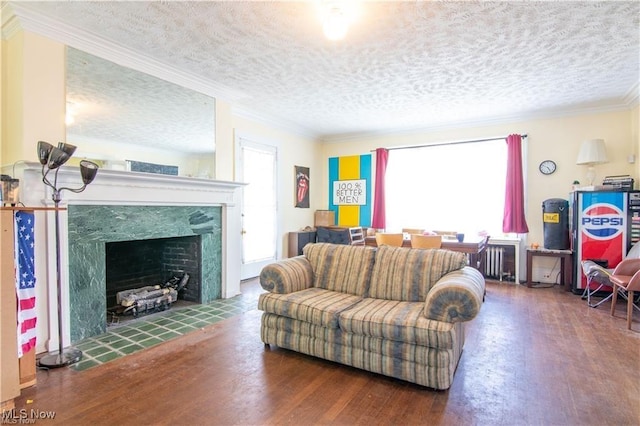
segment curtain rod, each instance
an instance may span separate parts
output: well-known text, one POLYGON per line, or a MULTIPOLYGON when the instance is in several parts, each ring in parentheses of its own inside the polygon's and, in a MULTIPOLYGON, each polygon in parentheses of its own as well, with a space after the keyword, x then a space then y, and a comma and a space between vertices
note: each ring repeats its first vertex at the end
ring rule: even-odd
MULTIPOLYGON (((495 138, 478 139, 472 140, 468 140, 452 142, 445 142, 430 144, 417 145, 409 146, 397 147, 385 148, 390 151, 395 150, 407 149, 427 147, 462 144, 484 142, 491 141, 495 140, 506 139, 506 137, 501 138, 499 137, 493 137, 495 138)), ((525 134, 522 134, 521 137, 525 138, 529 135, 525 134)), ((375 152, 376 150, 374 149, 369 152, 375 152)))

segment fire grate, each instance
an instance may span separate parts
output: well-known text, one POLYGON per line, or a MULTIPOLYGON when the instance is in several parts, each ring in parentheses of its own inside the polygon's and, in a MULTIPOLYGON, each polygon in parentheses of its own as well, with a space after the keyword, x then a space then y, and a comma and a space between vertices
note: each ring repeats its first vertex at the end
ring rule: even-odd
POLYGON ((179 292, 185 288, 189 280, 189 274, 185 273, 182 278, 175 276, 165 283, 151 286, 147 286, 121 291, 116 294, 116 299, 117 305, 107 309, 107 323, 111 325, 118 324, 122 316, 131 315, 136 318, 141 314, 148 314, 163 311, 170 308, 173 303, 177 301, 179 292))

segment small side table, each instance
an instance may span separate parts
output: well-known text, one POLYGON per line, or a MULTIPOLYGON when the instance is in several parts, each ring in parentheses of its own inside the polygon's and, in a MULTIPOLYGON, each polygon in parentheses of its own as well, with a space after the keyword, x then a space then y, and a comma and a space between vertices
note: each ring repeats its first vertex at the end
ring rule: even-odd
POLYGON ((526 267, 527 271, 527 287, 532 288, 532 261, 534 256, 551 257, 560 258, 561 264, 561 283, 566 291, 572 291, 572 250, 566 250, 536 249, 528 248, 527 253, 526 267))

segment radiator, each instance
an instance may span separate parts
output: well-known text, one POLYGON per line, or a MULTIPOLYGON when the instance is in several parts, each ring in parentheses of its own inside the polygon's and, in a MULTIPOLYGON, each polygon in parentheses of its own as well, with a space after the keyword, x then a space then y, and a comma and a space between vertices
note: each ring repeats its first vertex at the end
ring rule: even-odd
POLYGON ((485 272, 485 276, 489 278, 497 279, 502 280, 504 273, 504 257, 505 251, 504 247, 496 246, 488 246, 486 250, 485 272))

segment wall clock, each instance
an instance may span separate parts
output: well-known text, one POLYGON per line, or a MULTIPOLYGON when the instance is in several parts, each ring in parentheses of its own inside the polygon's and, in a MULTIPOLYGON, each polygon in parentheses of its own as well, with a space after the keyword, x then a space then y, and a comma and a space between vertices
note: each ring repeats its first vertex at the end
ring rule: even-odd
POLYGON ((539 168, 540 172, 545 175, 549 175, 555 172, 557 167, 555 162, 551 160, 545 160, 540 163, 539 168))

